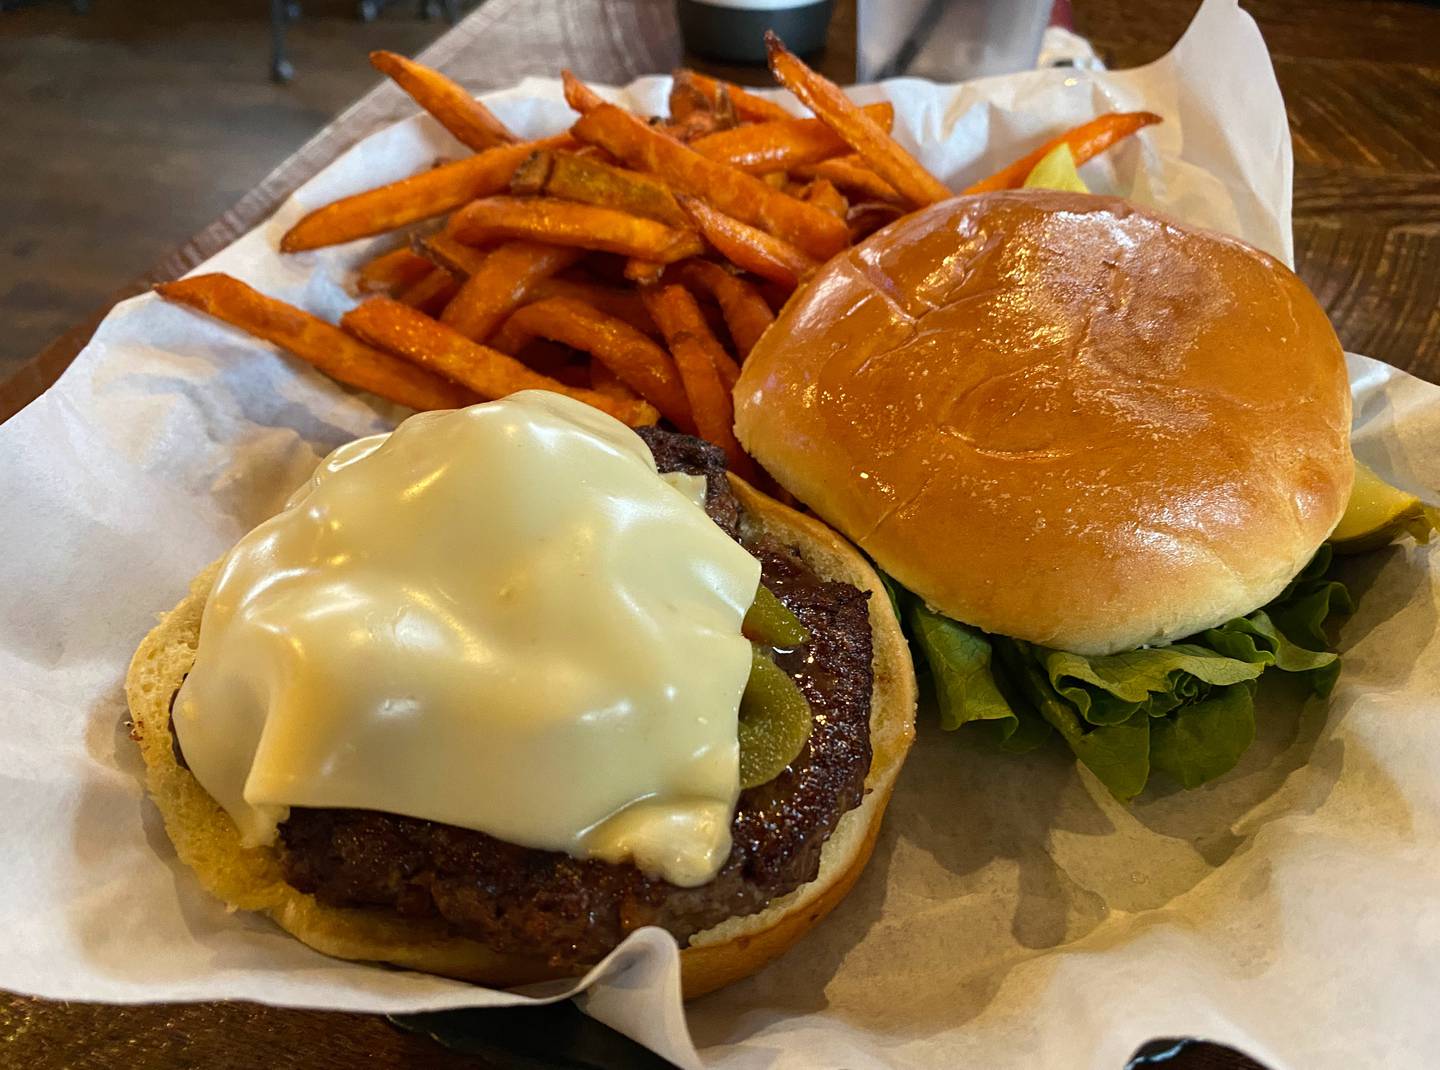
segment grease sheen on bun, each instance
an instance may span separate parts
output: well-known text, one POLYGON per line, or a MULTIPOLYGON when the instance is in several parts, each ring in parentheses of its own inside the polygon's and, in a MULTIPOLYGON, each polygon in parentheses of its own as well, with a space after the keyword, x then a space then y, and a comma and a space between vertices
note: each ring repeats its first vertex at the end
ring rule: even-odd
POLYGON ((735 392, 739 441, 787 488, 942 614, 988 631, 1094 655, 1174 640, 1249 612, 1274 598, 1327 537, 1344 511, 1351 484, 1350 397, 1342 349, 1323 311, 1297 277, 1272 257, 1232 238, 1185 227, 1114 198, 1044 191, 1014 191, 948 200, 901 220, 833 260, 787 306, 747 359, 735 392))
MULTIPOLYGON (((169 721, 170 702, 194 661, 202 612, 218 569, 218 563, 196 577, 189 595, 140 643, 125 681, 133 729, 147 768, 147 785, 181 861, 193 870, 206 890, 236 908, 264 913, 305 944, 334 957, 387 963, 497 987, 509 987, 568 975, 542 958, 497 953, 478 941, 456 935, 437 919, 405 918, 388 911, 327 906, 283 881, 278 853, 272 847, 244 848, 233 820, 175 758, 169 721)), ((914 736, 916 685, 905 639, 877 576, 862 556, 823 525, 772 500, 732 476, 735 491, 745 510, 745 521, 796 549, 809 567, 822 578, 845 581, 869 593, 874 673, 870 725, 873 756, 862 804, 844 814, 822 850, 818 878, 773 901, 758 914, 734 918, 695 935, 680 956, 684 997, 694 998, 748 975, 788 948, 841 901, 868 862, 897 774, 914 736)))

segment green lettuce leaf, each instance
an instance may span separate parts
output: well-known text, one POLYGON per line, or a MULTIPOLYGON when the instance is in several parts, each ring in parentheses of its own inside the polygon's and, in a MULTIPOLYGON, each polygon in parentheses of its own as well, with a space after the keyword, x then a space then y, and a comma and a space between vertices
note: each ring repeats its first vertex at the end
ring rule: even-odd
POLYGON ((966 724, 984 722, 991 742, 1010 752, 1022 752, 1036 748, 1048 738, 1052 731, 1043 719, 1006 697, 1002 682, 1009 683, 1005 672, 995 662, 990 637, 979 630, 945 618, 926 607, 918 598, 906 598, 903 619, 931 674, 944 730, 954 730, 966 724))
MULTIPOLYGON (((1333 552, 1329 544, 1324 544, 1306 567, 1266 609, 1277 628, 1292 642, 1302 647, 1323 650, 1329 645, 1324 629, 1325 622, 1332 615, 1353 613, 1354 604, 1345 586, 1327 575, 1333 560, 1333 552)), ((1312 682, 1320 695, 1327 695, 1338 675, 1338 662, 1335 667, 1320 676, 1329 683, 1322 689, 1313 677, 1312 682)))
POLYGON ((1155 719, 1151 725, 1149 765, 1166 773, 1189 790, 1227 772, 1234 767, 1255 737, 1253 685, 1243 683, 1217 689, 1204 701, 1178 710, 1174 716, 1155 719))
POLYGON ((1142 649, 1105 656, 1084 656, 1050 649, 1039 654, 1054 690, 1070 702, 1089 723, 1098 725, 1123 723, 1140 711, 1159 717, 1182 705, 1203 700, 1212 685, 1230 685, 1257 678, 1266 665, 1233 658, 1202 645, 1179 643, 1166 647, 1142 649))
POLYGON ((1044 721, 1056 730, 1076 754, 1112 791, 1127 799, 1140 791, 1149 776, 1149 728, 1147 715, 1138 714, 1122 722, 1092 727, 1051 686, 1036 653, 1044 650, 1018 640, 995 637, 1000 660, 1019 682, 1025 696, 1044 721))
POLYGON ((942 727, 949 731, 975 721, 1008 721, 1001 731, 1006 735, 1013 733, 1018 718, 999 688, 991 668, 993 648, 983 632, 942 617, 917 600, 911 603, 908 620, 917 643, 924 652, 931 672, 940 709, 942 727))
POLYGON ((935 692, 943 729, 954 730, 969 724, 967 733, 1013 754, 1031 750, 1045 742, 1053 732, 1048 722, 1022 701, 1013 700, 1006 694, 1015 690, 1004 669, 994 661, 991 635, 937 614, 881 570, 880 577, 908 637, 918 671, 922 677, 928 672, 935 692))
POLYGON ((1339 673, 1339 657, 1329 650, 1323 626, 1328 618, 1354 608, 1345 586, 1327 576, 1332 554, 1327 544, 1277 598, 1262 609, 1171 645, 1096 657, 1055 650, 984 632, 941 616, 889 580, 914 647, 932 675, 943 729, 986 732, 1007 751, 1031 749, 1057 733, 1115 796, 1126 801, 1142 791, 1155 769, 1191 789, 1231 770, 1255 737, 1254 693, 1259 677, 1270 669, 1304 676, 1316 695, 1328 695, 1339 673))

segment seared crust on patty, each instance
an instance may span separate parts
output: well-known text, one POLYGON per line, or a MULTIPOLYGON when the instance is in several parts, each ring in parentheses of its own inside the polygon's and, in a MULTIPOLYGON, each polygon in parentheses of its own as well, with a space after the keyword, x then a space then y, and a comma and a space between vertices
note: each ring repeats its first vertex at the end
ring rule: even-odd
POLYGON ((811 739, 798 759, 775 780, 742 793, 732 825, 732 854, 712 882, 686 889, 647 876, 630 864, 614 864, 513 845, 474 830, 373 811, 295 808, 280 829, 284 879, 326 905, 382 907, 407 917, 444 919, 458 933, 506 953, 540 955, 558 966, 596 961, 638 926, 659 925, 681 941, 728 918, 756 913, 770 901, 816 878, 822 847, 843 814, 860 803, 870 762, 871 630, 865 593, 848 584, 820 580, 796 554, 771 537, 746 528, 719 450, 694 438, 652 430, 645 436, 662 471, 684 471, 708 478, 707 511, 762 561, 762 581, 804 622, 813 639, 800 650, 777 655, 777 663, 794 678, 816 713, 811 739))
POLYGON ((660 472, 678 472, 705 477, 707 489, 705 507, 708 514, 731 538, 739 538, 740 530, 741 506, 728 481, 726 457, 720 448, 699 438, 667 431, 654 426, 635 428, 637 434, 650 449, 660 472))

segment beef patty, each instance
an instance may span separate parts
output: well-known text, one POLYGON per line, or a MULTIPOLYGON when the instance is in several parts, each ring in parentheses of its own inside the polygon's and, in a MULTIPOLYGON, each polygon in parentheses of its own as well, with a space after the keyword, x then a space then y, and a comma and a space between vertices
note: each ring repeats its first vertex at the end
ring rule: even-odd
POLYGON ((777 663, 794 679, 813 709, 813 731, 804 750, 778 778, 741 793, 732 825, 732 850, 719 874, 705 885, 687 889, 648 877, 632 865, 573 858, 567 854, 516 846, 480 832, 425 820, 363 810, 294 808, 280 828, 281 859, 286 882, 329 905, 390 909, 406 916, 445 918, 455 932, 481 941, 501 952, 544 956, 556 964, 584 964, 601 958, 635 928, 655 924, 669 930, 683 946, 692 935, 730 917, 749 914, 816 877, 821 850, 843 813, 860 804, 871 759, 869 726, 872 685, 872 642, 866 594, 847 584, 820 580, 791 549, 748 528, 726 478, 723 452, 697 439, 647 428, 642 433, 662 472, 682 471, 707 477, 707 512, 762 562, 762 581, 808 628, 812 639, 799 650, 776 653, 777 663))

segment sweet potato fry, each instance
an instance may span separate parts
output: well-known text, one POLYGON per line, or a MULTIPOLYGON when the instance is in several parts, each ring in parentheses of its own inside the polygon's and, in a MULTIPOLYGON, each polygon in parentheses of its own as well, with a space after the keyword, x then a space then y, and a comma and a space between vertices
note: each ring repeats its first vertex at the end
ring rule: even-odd
POLYGON ((441 73, 393 52, 373 51, 369 58, 373 67, 389 77, 464 145, 478 152, 498 145, 512 143, 519 140, 486 106, 477 100, 465 89, 441 73))
POLYGON ((685 107, 677 114, 675 104, 679 82, 671 93, 671 110, 670 117, 654 125, 682 143, 689 143, 728 128, 721 125, 707 98, 697 90, 692 89, 694 103, 699 106, 685 107))
POLYGON ((842 219, 846 218, 849 206, 847 200, 828 179, 818 178, 811 181, 804 189, 802 199, 817 206, 842 219))
POLYGON ((562 277, 552 277, 539 281, 531 291, 532 302, 554 297, 565 297, 590 305, 605 315, 622 320, 633 328, 646 334, 658 337, 659 332, 645 307, 639 294, 633 290, 624 290, 591 282, 562 277))
MULTIPOLYGON (((706 157, 754 174, 790 169, 850 153, 850 146, 819 119, 790 118, 738 127, 699 138, 691 143, 695 151, 706 157)), ((862 110, 887 132, 893 121, 893 106, 888 103, 866 105, 862 110)))
POLYGON ((412 285, 429 274, 433 266, 430 260, 408 247, 402 246, 377 256, 361 266, 357 273, 357 289, 363 293, 400 290, 412 285))
POLYGON ((307 214, 284 235, 279 246, 284 252, 296 252, 342 243, 384 232, 449 212, 476 198, 504 191, 516 166, 535 151, 566 146, 572 142, 566 135, 535 142, 498 146, 462 160, 444 164, 414 176, 331 203, 307 214))
POLYGON ((511 192, 520 195, 548 196, 566 200, 615 208, 678 227, 688 226, 688 220, 666 184, 651 176, 609 165, 596 159, 556 153, 538 153, 520 165, 511 181, 511 192))
POLYGON ((487 345, 503 353, 519 358, 532 347, 538 347, 543 343, 547 346, 554 344, 527 329, 513 314, 490 338, 487 345))
POLYGON ((673 284, 645 291, 646 305, 664 334, 675 361, 699 435, 725 450, 731 471, 744 478, 753 478, 754 462, 741 450, 733 432, 733 405, 730 388, 725 385, 725 376, 716 358, 729 359, 711 333, 693 296, 682 286, 673 284))
POLYGON ((708 337, 715 343, 716 350, 714 366, 727 393, 732 395, 739 376, 739 368, 734 359, 723 348, 712 332, 708 337))
POLYGON ((632 257, 627 260, 624 269, 625 278, 642 286, 651 285, 659 282, 664 274, 666 265, 661 263, 632 257))
POLYGON ((547 338, 589 353, 609 368, 621 381, 658 409, 660 413, 682 430, 693 431, 694 427, 684 389, 670 356, 653 341, 621 320, 606 316, 587 304, 564 298, 552 298, 522 307, 512 314, 496 341, 520 348, 533 336, 547 338))
POLYGON ((487 252, 459 242, 443 231, 419 240, 416 245, 420 253, 426 259, 458 276, 468 277, 476 273, 484 263, 487 252))
MULTIPOLYGON (((713 329, 707 325, 705 333, 696 337, 699 342, 709 353, 716 370, 727 393, 733 393, 740 374, 739 364, 726 350, 713 329)), ((704 310, 702 309, 702 324, 704 321, 704 310)))
POLYGON ((554 161, 554 153, 537 152, 526 159, 513 172, 509 185, 509 191, 516 195, 542 195, 554 161))
POLYGON ((661 131, 682 144, 690 144, 700 139, 718 132, 717 126, 709 115, 697 114, 683 121, 666 120, 654 124, 654 128, 661 131))
POLYGON ((398 300, 429 315, 439 315, 459 290, 460 282, 449 271, 436 267, 426 276, 397 295, 398 300))
POLYGON ((567 104, 574 110, 584 115, 605 104, 605 99, 592 90, 569 70, 565 68, 562 72, 563 93, 567 104))
POLYGON ((617 160, 602 149, 594 145, 576 144, 563 150, 567 154, 582 158, 594 159, 614 166, 619 164, 617 160))
POLYGON ((697 198, 681 197, 682 206, 688 211, 705 238, 715 249, 740 268, 793 289, 819 266, 818 262, 788 243, 720 212, 697 198))
POLYGON ((591 405, 633 426, 654 423, 659 413, 644 401, 622 402, 590 390, 575 388, 533 371, 506 354, 467 339, 442 324, 398 302, 382 297, 370 299, 344 315, 341 326, 364 340, 463 383, 485 399, 497 399, 523 389, 542 389, 561 393, 591 405))
POLYGON ((753 176, 703 156, 614 105, 601 105, 583 116, 571 130, 583 142, 597 144, 631 166, 661 177, 676 191, 700 197, 727 214, 793 244, 815 258, 827 258, 848 244, 848 232, 842 223, 821 210, 780 193, 753 176))
POLYGON ((603 362, 592 360, 589 367, 591 389, 619 400, 636 399, 637 395, 616 376, 603 362))
POLYGON ((334 379, 418 410, 458 408, 479 400, 470 390, 354 339, 340 329, 296 307, 264 295, 235 278, 221 274, 208 274, 160 284, 155 289, 164 299, 189 306, 276 345, 311 364, 334 379))
POLYGON ((727 85, 721 84, 718 88, 711 106, 715 121, 717 131, 731 129, 739 125, 741 120, 735 108, 732 96, 727 85))
POLYGON ((1107 113, 1051 139, 1030 153, 985 179, 971 185, 964 190, 965 194, 972 194, 1020 187, 1038 162, 1061 143, 1069 144, 1077 166, 1091 159, 1112 145, 1149 125, 1163 121, 1160 116, 1147 112, 1107 113))
POLYGON ((524 303, 535 283, 575 263, 583 254, 580 249, 540 244, 528 241, 513 241, 500 246, 488 254, 475 272, 469 276, 445 308, 441 318, 443 323, 473 341, 484 342, 518 306, 524 303))
POLYGON ((713 101, 717 100, 722 89, 729 97, 736 113, 741 119, 758 122, 793 118, 792 113, 778 103, 751 93, 736 85, 723 82, 690 70, 676 71, 676 77, 686 76, 691 83, 713 101))
POLYGON ((671 285, 643 291, 642 295, 668 343, 673 344, 678 338, 688 337, 705 353, 715 367, 727 391, 732 391, 739 376, 739 367, 716 336, 703 309, 693 295, 684 285, 671 285))
POLYGON ((730 94, 722 84, 713 98, 695 84, 690 71, 675 71, 669 98, 669 118, 664 125, 667 131, 679 139, 688 143, 698 137, 734 128, 739 122, 730 94))
POLYGON ((852 155, 825 160, 813 165, 797 167, 794 172, 801 177, 812 179, 823 178, 850 195, 869 200, 905 204, 905 199, 858 156, 852 155))
POLYGON ((702 246, 694 231, 672 228, 658 222, 615 209, 548 198, 524 198, 497 196, 472 202, 454 217, 453 237, 466 244, 477 244, 506 239, 520 239, 594 250, 666 263, 697 254, 702 246))
POLYGON ((677 267, 680 280, 691 288, 708 292, 720 306, 731 340, 743 361, 765 330, 774 320, 775 316, 759 291, 747 281, 711 261, 688 260, 677 267))
POLYGON ((672 76, 672 86, 668 96, 669 119, 673 122, 682 122, 697 114, 709 114, 713 112, 718 96, 714 100, 695 84, 689 72, 677 69, 672 76))
POLYGON ((774 31, 767 31, 766 42, 771 68, 777 79, 810 108, 912 204, 922 206, 948 198, 951 194, 947 187, 923 168, 918 161, 846 96, 839 87, 810 68, 786 49, 774 31))

